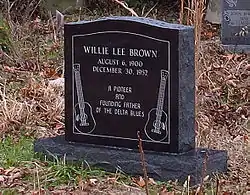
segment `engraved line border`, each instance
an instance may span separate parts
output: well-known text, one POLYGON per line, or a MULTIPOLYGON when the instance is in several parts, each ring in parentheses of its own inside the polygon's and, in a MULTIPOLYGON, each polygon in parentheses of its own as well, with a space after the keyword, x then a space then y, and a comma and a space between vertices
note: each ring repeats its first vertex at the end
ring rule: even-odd
MULTIPOLYGON (((129 34, 139 36, 146 38, 147 38, 161 42, 163 42, 167 43, 168 47, 168 69, 169 73, 168 88, 168 130, 168 140, 167 142, 163 142, 148 140, 141 140, 145 142, 164 144, 170 144, 170 120, 170 106, 171 108, 170 99, 171 96, 170 91, 171 84, 170 63, 170 41, 160 39, 156 38, 141 34, 124 31, 102 31, 100 32, 99 32, 84 34, 73 35, 72 38, 72 63, 71 65, 73 69, 74 59, 74 38, 77 37, 81 37, 94 35, 101 34, 110 33, 114 33, 129 34)), ((122 139, 127 140, 138 141, 137 139, 120 137, 115 136, 99 135, 79 132, 75 132, 74 108, 73 110, 73 134, 80 135, 86 135, 95 137, 99 137, 117 139, 122 139)), ((72 101, 73 104, 72 104, 74 107, 74 94, 75 96, 74 89, 74 81, 73 70, 72 72, 72 87, 73 93, 72 91, 73 96, 72 101)))

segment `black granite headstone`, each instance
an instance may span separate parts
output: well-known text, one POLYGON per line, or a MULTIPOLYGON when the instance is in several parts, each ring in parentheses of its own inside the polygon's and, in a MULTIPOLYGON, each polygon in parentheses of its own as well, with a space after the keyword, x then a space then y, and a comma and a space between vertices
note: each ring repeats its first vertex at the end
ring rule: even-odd
POLYGON ((168 152, 183 152, 194 148, 194 60, 194 50, 193 27, 172 24, 146 19, 114 18, 112 19, 104 19, 91 22, 82 22, 65 24, 65 30, 66 100, 66 140, 93 144, 132 148, 137 149, 138 145, 137 131, 141 132, 145 150, 168 152))
POLYGON ((222 3, 222 26, 221 35, 222 43, 226 49, 237 52, 249 52, 250 50, 250 33, 248 33, 250 26, 250 1, 248 0, 223 0, 222 3))
POLYGON ((227 171, 227 152, 207 149, 195 149, 194 108, 194 27, 168 23, 152 19, 135 17, 111 17, 94 21, 71 23, 65 25, 65 115, 66 129, 65 136, 58 136, 54 138, 39 139, 35 143, 34 150, 53 158, 55 156, 71 161, 85 161, 88 165, 99 166, 107 170, 112 171, 119 169, 126 173, 134 175, 143 174, 142 171, 138 143, 137 132, 140 131, 148 170, 148 176, 161 180, 177 179, 184 181, 190 174, 192 183, 198 183, 203 179, 201 175, 227 171), (206 166, 206 173, 204 173, 204 166, 206 166))

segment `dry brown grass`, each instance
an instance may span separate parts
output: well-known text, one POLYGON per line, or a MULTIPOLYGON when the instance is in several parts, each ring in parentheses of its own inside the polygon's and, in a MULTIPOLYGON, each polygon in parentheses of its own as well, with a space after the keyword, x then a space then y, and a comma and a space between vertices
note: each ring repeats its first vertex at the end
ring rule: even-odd
MULTIPOLYGON (((201 44, 201 39, 202 29, 203 19, 205 14, 206 4, 207 0, 198 0, 200 1, 194 0, 188 0, 187 3, 188 6, 184 8, 185 2, 184 0, 180 0, 181 4, 180 6, 181 6, 180 12, 179 19, 180 24, 182 24, 194 26, 195 38, 195 69, 198 70, 199 68, 199 63, 201 44)), ((196 72, 196 76, 198 75, 196 72)))
POLYGON ((0 93, 1 98, 0 105, 0 135, 12 134, 19 135, 21 131, 24 135, 26 133, 40 137, 55 133, 55 129, 59 131, 64 126, 63 121, 64 102, 63 93, 63 88, 48 84, 53 80, 61 77, 57 71, 62 69, 62 42, 55 42, 52 28, 50 22, 43 23, 38 19, 33 21, 21 24, 13 23, 10 26, 12 34, 11 39, 15 49, 8 53, 1 52, 1 65, 0 82, 1 80, 0 93))
POLYGON ((188 1, 188 6, 184 8, 184 1, 181 0, 181 9, 179 17, 180 23, 194 26, 195 32, 195 57, 196 79, 196 114, 197 134, 196 139, 197 147, 205 147, 217 149, 227 150, 229 155, 229 174, 220 180, 224 190, 228 191, 230 190, 239 193, 246 191, 250 181, 249 162, 250 158, 249 154, 250 144, 249 140, 250 132, 249 112, 250 108, 249 98, 250 96, 250 55, 242 54, 231 54, 224 51, 220 44, 219 37, 210 36, 214 33, 205 31, 203 21, 206 0, 197 1, 191 0, 188 1), (208 40, 202 40, 202 34, 209 35, 208 40))
POLYGON ((197 104, 196 121, 198 126, 197 133, 197 146, 227 150, 229 155, 229 174, 224 181, 228 184, 232 184, 231 189, 235 188, 235 190, 246 190, 250 180, 249 163, 249 148, 250 150, 249 139, 250 134, 249 127, 249 113, 250 107, 249 100, 250 84, 249 80, 250 72, 249 66, 250 60, 250 55, 245 54, 241 55, 225 53, 221 47, 219 40, 202 41, 201 53, 202 55, 199 61, 198 77, 196 86, 197 92, 196 100, 197 104))

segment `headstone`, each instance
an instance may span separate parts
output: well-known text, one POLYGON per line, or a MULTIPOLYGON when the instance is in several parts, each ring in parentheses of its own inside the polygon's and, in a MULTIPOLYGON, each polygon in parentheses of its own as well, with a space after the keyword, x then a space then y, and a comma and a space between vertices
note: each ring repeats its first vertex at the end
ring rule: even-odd
POLYGON ((222 3, 222 24, 221 37, 223 46, 228 50, 232 51, 233 52, 247 52, 247 54, 250 50, 250 33, 248 33, 248 30, 250 26, 250 1, 248 0, 223 0, 222 3))
POLYGON ((65 24, 64 30, 65 42, 65 119, 66 124, 65 137, 60 137, 38 140, 35 145, 35 151, 48 154, 55 154, 62 157, 66 154, 66 159, 76 161, 83 159, 91 165, 98 165, 106 169, 115 171, 117 167, 128 174, 142 174, 137 134, 139 130, 142 141, 148 167, 148 174, 156 179, 164 180, 171 179, 185 180, 190 174, 194 183, 201 181, 204 159, 208 154, 207 165, 207 174, 217 171, 225 171, 227 166, 227 155, 225 151, 219 151, 203 149, 195 149, 194 110, 194 31, 193 27, 175 24, 171 24, 153 19, 129 17, 112 17, 91 21, 85 21, 65 24))
POLYGON ((94 22, 73 23, 65 25, 65 36, 66 94, 73 94, 66 96, 66 140, 86 143, 124 147, 138 149, 137 131, 141 131, 145 150, 175 152, 183 152, 194 148, 195 144, 194 123, 194 76, 193 55, 194 51, 193 42, 193 28, 184 26, 166 24, 158 22, 150 24, 149 20, 124 20, 118 18, 114 20, 101 20, 94 22))
POLYGON ((209 0, 207 8, 206 15, 205 19, 210 22, 214 24, 221 24, 221 4, 220 0, 209 0))

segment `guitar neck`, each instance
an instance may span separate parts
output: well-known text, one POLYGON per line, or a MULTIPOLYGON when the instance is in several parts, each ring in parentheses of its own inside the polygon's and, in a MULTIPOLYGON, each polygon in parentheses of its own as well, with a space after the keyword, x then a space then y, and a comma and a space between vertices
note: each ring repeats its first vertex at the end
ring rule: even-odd
POLYGON ((80 71, 76 70, 75 71, 75 78, 76 88, 77 92, 78 102, 80 106, 80 108, 83 108, 84 106, 84 98, 82 89, 82 85, 81 80, 80 71))
POLYGON ((158 96, 157 107, 156 116, 157 114, 157 119, 160 118, 161 118, 162 114, 163 107, 164 103, 165 93, 166 83, 166 79, 161 79, 159 91, 158 96))

